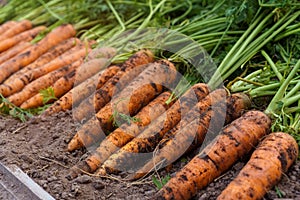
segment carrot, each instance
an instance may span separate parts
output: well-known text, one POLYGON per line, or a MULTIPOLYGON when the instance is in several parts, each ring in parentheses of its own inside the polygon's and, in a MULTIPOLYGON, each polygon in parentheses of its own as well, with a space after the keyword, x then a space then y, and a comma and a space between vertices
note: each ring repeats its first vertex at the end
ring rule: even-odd
POLYGON ((8 38, 4 40, 0 41, 0 52, 3 52, 10 48, 14 46, 18 43, 22 41, 24 42, 27 41, 27 42, 30 41, 37 35, 42 31, 46 29, 46 27, 44 26, 39 26, 34 28, 23 32, 19 34, 14 36, 15 37, 8 38))
POLYGON ((153 61, 153 54, 148 50, 141 50, 132 56, 122 64, 121 69, 113 78, 107 81, 104 86, 100 88, 93 94, 88 98, 81 103, 78 107, 73 106, 73 116, 76 121, 81 121, 84 119, 88 119, 91 117, 103 107, 111 100, 112 96, 116 94, 130 82, 134 78, 142 71, 146 68, 145 64, 153 61))
POLYGON ((80 59, 76 61, 63 67, 42 76, 24 87, 22 91, 13 95, 8 98, 10 101, 16 105, 18 105, 22 108, 25 109, 30 108, 28 100, 34 95, 37 94, 40 90, 48 88, 50 86, 57 80, 61 77, 79 66, 83 61, 83 59, 80 59))
POLYGON ((87 147, 102 139, 104 134, 114 130, 113 121, 120 125, 125 121, 119 115, 134 116, 142 107, 150 102, 154 98, 163 91, 164 87, 162 86, 169 86, 175 82, 176 82, 177 74, 174 66, 170 61, 162 60, 147 65, 148 67, 124 89, 113 98, 110 103, 109 103, 96 113, 94 117, 87 121, 75 135, 68 145, 68 150, 71 151, 84 146, 87 147), (115 117, 113 113, 119 113, 115 117))
MULTIPOLYGON (((78 68, 74 69, 56 81, 55 82, 52 86, 52 87, 55 97, 59 98, 60 97, 68 91, 72 89, 72 88, 75 84, 79 84, 88 78, 97 73, 102 69, 106 67, 108 63, 109 56, 113 56, 113 52, 104 54, 100 55, 102 56, 107 56, 107 58, 103 58, 91 59, 93 58, 90 54, 89 56, 90 60, 84 63, 80 66, 78 68)), ((25 109, 41 106, 44 104, 43 97, 40 93, 39 93, 29 99, 20 106, 25 109)), ((106 51, 109 51, 109 48, 105 48, 106 51)), ((114 50, 112 47, 110 51, 114 50)), ((96 55, 99 56, 99 54, 96 55)))
MULTIPOLYGON (((102 87, 105 83, 117 73, 120 69, 120 67, 115 65, 112 65, 102 72, 101 72, 97 74, 85 81, 73 88, 56 101, 55 101, 53 105, 52 105, 42 113, 42 116, 47 116, 61 111, 65 111, 71 109, 73 104, 77 104, 85 98, 87 97, 98 88, 102 87)), ((63 85, 66 82, 70 83, 69 82, 67 78, 67 81, 61 80, 63 85)), ((60 84, 58 81, 58 88, 60 84)), ((72 86, 68 86, 69 88, 72 86)))
MULTIPOLYGON (((20 69, 29 64, 35 60, 40 56, 50 49, 50 48, 67 39, 74 36, 76 32, 75 31, 72 25, 68 24, 64 25, 62 25, 56 28, 49 33, 41 40, 37 43, 35 44, 25 52, 19 55, 9 62, 6 62, 1 65, 0 64, 0 69, 2 73, 0 75, 0 83, 1 83, 9 76, 20 69)), ((46 27, 43 27, 39 29, 43 29, 46 27)), ((1 43, 0 46, 1 48, 1 43)))
POLYGON ((79 43, 79 44, 47 63, 39 67, 34 68, 27 70, 16 79, 11 81, 8 81, 0 86, 0 90, 3 96, 8 96, 13 94, 19 91, 27 85, 27 84, 43 75, 48 73, 61 67, 65 65, 67 65, 75 61, 80 58, 84 57, 87 51, 82 43, 79 43))
POLYGON ((265 138, 255 150, 252 154, 250 159, 247 163, 242 169, 239 173, 237 177, 224 189, 217 199, 220 200, 224 199, 229 200, 241 199, 245 200, 258 199, 262 199, 267 192, 269 190, 277 184, 285 171, 286 173, 288 169, 296 159, 298 154, 298 147, 297 143, 294 138, 290 135, 286 133, 280 132, 272 133, 265 138))
POLYGON ((102 58, 111 58, 115 56, 117 52, 117 50, 115 48, 111 47, 99 47, 101 48, 96 48, 91 51, 88 55, 86 60, 88 61, 93 59, 102 58))
POLYGON ((134 116, 137 120, 130 123, 125 123, 108 135, 100 144, 100 145, 93 154, 86 159, 86 160, 79 163, 76 166, 72 167, 70 172, 68 175, 68 179, 72 179, 76 177, 81 172, 78 169, 84 170, 90 172, 94 172, 106 158, 107 158, 115 151, 122 146, 140 132, 144 129, 157 117, 161 114, 172 105, 172 102, 168 103, 167 102, 171 95, 171 94, 168 90, 157 97, 147 105, 144 107, 134 116))
POLYGON ((8 84, 21 76, 31 70, 39 67, 51 61, 57 57, 73 47, 80 42, 80 40, 76 38, 73 37, 65 40, 56 45, 51 48, 46 52, 36 59, 35 61, 21 69, 13 74, 3 82, 6 84, 8 84))
MULTIPOLYGON (((124 145, 135 137, 141 132, 154 120, 165 112, 165 110, 170 108, 175 100, 169 104, 166 103, 169 97, 169 92, 164 92, 146 106, 135 116, 139 121, 135 123, 127 124, 123 124, 118 128, 111 133, 101 142, 99 146, 94 153, 81 163, 74 167, 69 176, 74 178, 77 173, 77 168, 80 168, 86 171, 90 172, 94 172, 107 158, 124 145)), ((185 93, 175 104, 182 104, 181 111, 185 112, 196 102, 201 99, 208 94, 208 87, 204 84, 195 84, 192 88, 185 93)))
MULTIPOLYGON (((73 47, 76 49, 72 49, 70 50, 75 50, 75 52, 73 52, 67 56, 61 55, 51 62, 36 69, 30 72, 30 76, 26 76, 32 78, 28 81, 31 81, 49 73, 50 73, 49 78, 53 75, 54 81, 55 81, 62 76, 54 76, 54 75, 49 72, 51 72, 55 73, 57 69, 70 64, 78 60, 80 60, 80 65, 81 63, 81 59, 83 59, 88 49, 87 49, 81 45, 77 46, 79 47, 73 47)), ((34 88, 38 88, 37 85, 39 81, 38 81, 33 84, 29 84, 24 87, 21 91, 12 95, 8 97, 8 100, 12 103, 17 106, 20 106, 24 101, 28 99, 28 97, 26 94, 30 95, 29 97, 33 95, 34 95, 33 90, 31 89, 30 90, 24 88, 31 88, 34 86, 34 88)), ((53 84, 52 80, 49 79, 48 84, 50 81, 52 85, 53 84)), ((76 62, 76 67, 78 66, 76 62)), ((42 84, 41 81, 40 84, 42 84)), ((73 69, 75 68, 70 68, 73 69)), ((64 71, 66 70, 61 70, 64 71)))
POLYGON ((20 33, 32 28, 32 23, 28 20, 23 20, 18 22, 16 22, 18 23, 13 26, 12 26, 0 35, 0 41, 2 41, 6 39, 14 36, 20 33))
POLYGON ((18 23, 15 21, 8 21, 0 25, 0 35, 6 31, 7 30, 16 25, 18 23))
POLYGON ((31 43, 29 42, 21 42, 17 44, 11 48, 4 52, 0 54, 0 64, 1 64, 6 61, 18 54, 22 52, 22 51, 26 51, 31 45, 31 43))
MULTIPOLYGON (((166 134, 157 146, 155 150, 149 159, 146 164, 140 163, 142 166, 137 172, 131 175, 129 179, 136 179, 140 178, 151 171, 155 166, 156 164, 160 163, 164 166, 169 165, 182 155, 193 150, 201 145, 205 138, 207 133, 211 133, 206 138, 213 138, 215 133, 219 132, 224 123, 224 119, 226 124, 239 117, 244 111, 250 107, 250 102, 249 97, 242 93, 237 93, 227 97, 225 102, 221 101, 214 105, 215 108, 212 108, 199 115, 197 118, 190 122, 189 122, 184 119, 181 121, 185 123, 179 123, 172 129, 166 134)), ((191 114, 187 113, 187 117, 191 114)), ((139 166, 134 166, 137 168, 139 166)))
POLYGON ((269 132, 271 124, 269 117, 262 112, 258 111, 249 111, 223 128, 218 136, 186 165, 172 177, 164 187, 156 194, 155 199, 189 199, 195 195, 197 191, 205 187, 217 177, 227 170, 239 159, 249 153, 254 146, 256 146, 260 139, 269 132))
MULTIPOLYGON (((136 159, 135 155, 139 156, 138 153, 142 153, 144 154, 152 152, 163 137, 169 131, 179 123, 179 121, 182 126, 186 125, 198 116, 203 113, 213 105, 215 105, 225 100, 227 92, 223 89, 219 89, 212 92, 202 99, 194 106, 188 108, 193 108, 188 112, 184 114, 186 115, 181 115, 181 103, 174 104, 171 108, 167 110, 165 115, 163 115, 158 118, 146 129, 136 137, 124 146, 117 152, 104 162, 99 171, 99 174, 114 173, 118 173, 123 169, 118 166, 126 167, 125 163, 132 164, 127 162, 126 159, 130 160, 136 159), (185 124, 181 121, 186 121, 185 124)), ((184 100, 183 103, 184 106, 184 100)))

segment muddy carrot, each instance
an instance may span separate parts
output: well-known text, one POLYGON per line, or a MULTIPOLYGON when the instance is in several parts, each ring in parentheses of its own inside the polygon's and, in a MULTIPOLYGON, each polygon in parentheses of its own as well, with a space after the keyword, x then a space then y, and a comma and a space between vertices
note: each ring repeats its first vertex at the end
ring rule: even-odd
POLYGON ((0 34, 4 33, 4 32, 17 24, 17 22, 15 21, 8 21, 0 25, 0 34))
POLYGON ((0 64, 0 69, 2 73, 0 75, 0 81, 1 83, 9 76, 15 72, 29 64, 35 60, 40 56, 50 49, 50 48, 67 39, 74 36, 76 32, 75 31, 72 25, 68 24, 64 25, 62 25, 56 28, 49 33, 41 40, 37 43, 35 44, 25 52, 19 55, 9 62, 6 62, 1 65, 0 64))
POLYGON ((8 100, 15 105, 20 107, 25 108, 27 103, 25 103, 29 98, 38 93, 40 90, 48 88, 52 84, 58 79, 62 76, 69 72, 73 69, 79 66, 83 61, 83 59, 82 58, 72 63, 58 69, 48 73, 33 81, 27 85, 19 92, 12 95, 8 97, 8 100), (25 104, 26 105, 22 105, 24 102, 25 104))
POLYGON ((252 150, 252 148, 258 144, 259 140, 269 132, 271 124, 269 117, 262 112, 258 111, 249 111, 223 128, 220 132, 218 136, 186 165, 172 177, 164 187, 155 195, 154 199, 190 199, 196 194, 198 190, 202 189, 228 169, 239 159, 243 157, 252 150))
POLYGON ((68 150, 73 150, 85 146, 91 145, 101 139, 103 139, 103 133, 108 133, 114 129, 114 122, 121 125, 124 121, 120 115, 131 116, 135 115, 143 106, 147 104, 164 90, 164 86, 170 86, 178 81, 176 70, 173 64, 166 60, 161 60, 147 65, 148 67, 113 99, 99 111, 98 111, 94 117, 87 121, 75 135, 68 145, 68 150), (117 116, 113 114, 117 112, 117 116), (101 128, 99 130, 99 124, 101 128))
POLYGON ((24 52, 22 51, 26 51, 31 45, 31 43, 29 42, 21 42, 19 43, 6 51, 0 54, 0 64, 2 64, 2 63, 7 61, 18 54, 24 52))
MULTIPOLYGON (((226 101, 222 101, 218 102, 212 107, 208 110, 201 114, 191 122, 187 121, 183 118, 181 122, 186 121, 183 123, 179 123, 172 129, 166 134, 157 146, 153 154, 149 154, 149 161, 146 162, 146 164, 141 163, 141 168, 135 173, 128 178, 130 179, 136 179, 140 178, 150 172, 154 167, 157 171, 158 169, 157 165, 162 166, 166 166, 172 163, 182 155, 200 146, 206 137, 210 138, 214 138, 214 133, 219 132, 223 125, 228 123, 237 118, 247 109, 250 107, 250 99, 245 94, 241 93, 237 93, 227 97, 226 101), (210 134, 207 137, 206 134, 210 134)), ((187 113, 187 117, 191 114, 187 113)), ((136 170, 138 167, 136 164, 136 170)))
MULTIPOLYGON (((79 68, 74 69, 56 81, 55 82, 51 87, 53 90, 55 98, 59 98, 74 87, 76 85, 74 84, 79 84, 93 75, 99 72, 99 71, 107 66, 109 62, 108 57, 106 58, 99 58, 90 60, 84 63, 78 67, 79 68)), ((45 103, 43 99, 43 96, 39 93, 29 99, 20 106, 23 108, 32 108, 36 107, 41 106, 45 103)), ((111 54, 106 53, 108 54, 104 54, 101 56, 113 56, 113 54, 109 53, 111 54)), ((91 55, 90 58, 92 58, 91 55)))
POLYGON ((13 94, 19 91, 23 88, 28 84, 39 77, 48 73, 61 67, 69 64, 79 59, 84 57, 88 51, 88 49, 85 49, 84 44, 80 43, 66 52, 47 63, 41 66, 28 71, 22 74, 17 79, 13 80, 10 82, 3 84, 0 86, 0 90, 3 96, 8 96, 13 94))
POLYGON ((76 120, 80 121, 83 119, 88 119, 91 117, 103 107, 111 100, 112 96, 116 94, 130 82, 134 78, 143 70, 144 65, 154 61, 154 57, 151 51, 147 50, 141 50, 136 53, 123 63, 121 67, 122 69, 111 79, 102 87, 100 88, 92 95, 80 104, 77 108, 75 106, 73 109, 73 115, 76 120))
MULTIPOLYGON (((104 162, 99 173, 103 174, 110 173, 117 173, 123 170, 126 170, 127 164, 126 166, 127 160, 133 160, 137 158, 133 154, 142 153, 151 155, 156 146, 168 131, 169 131, 179 123, 183 126, 187 125, 190 122, 198 116, 206 112, 211 106, 215 105, 219 102, 225 101, 227 93, 224 89, 219 89, 212 92, 195 104, 190 111, 182 115, 181 108, 185 103, 183 100, 183 104, 174 104, 171 108, 167 110, 166 114, 159 117, 146 129, 136 137, 124 146, 117 152, 104 162), (185 123, 181 122, 185 120, 185 123)), ((149 159, 149 157, 147 158, 144 159, 149 159)))
POLYGON ((23 20, 18 22, 16 22, 18 23, 13 26, 12 26, 0 35, 0 41, 2 41, 6 39, 14 36, 20 33, 32 28, 32 23, 28 20, 23 20))
MULTIPOLYGON (((146 128, 152 122, 158 117, 164 113, 166 109, 169 109, 175 101, 175 99, 169 104, 166 103, 169 97, 170 92, 164 92, 142 109, 134 118, 141 119, 136 123, 126 124, 128 123, 123 124, 118 128, 108 135, 100 144, 96 151, 84 161, 77 166, 75 166, 73 172, 77 172, 76 168, 80 168, 86 171, 93 172, 111 155, 116 151, 127 143, 135 137, 146 128)), ((201 99, 208 94, 208 89, 206 85, 199 83, 201 84, 196 84, 182 96, 179 100, 174 103, 178 104, 180 103, 184 105, 182 105, 182 112, 186 112, 186 110, 201 99)), ((72 178, 72 175, 74 178, 74 173, 70 173, 72 178)))
POLYGON ((13 74, 3 82, 6 84, 8 84, 21 76, 31 70, 39 67, 51 61, 57 57, 70 49, 80 42, 80 40, 76 38, 70 38, 63 41, 49 49, 48 51, 43 54, 33 62, 13 74))
POLYGON ((280 132, 275 132, 267 136, 259 145, 252 154, 249 160, 239 173, 237 177, 224 189, 217 199, 220 200, 226 199, 227 200, 244 199, 242 200, 262 199, 267 192, 279 182, 282 176, 288 169, 293 163, 296 159, 298 154, 298 147, 297 143, 294 138, 290 135, 286 133, 280 132))
POLYGON ((115 56, 117 52, 117 50, 115 48, 111 47, 102 47, 98 48, 94 48, 88 55, 86 59, 86 61, 93 60, 91 59, 104 58, 111 58, 115 56))
POLYGON ((106 158, 107 158, 114 152, 125 144, 133 138, 140 132, 144 129, 156 118, 172 105, 173 102, 167 103, 167 100, 171 97, 171 92, 167 91, 157 97, 147 105, 140 110, 134 117, 136 120, 129 123, 125 123, 111 133, 101 142, 99 146, 94 153, 85 160, 79 163, 71 169, 71 171, 68 176, 69 179, 72 179, 76 177, 80 171, 79 169, 90 172, 94 172, 106 158))
POLYGON ((44 26, 39 26, 34 28, 23 32, 13 37, 9 38, 8 38, 5 40, 0 41, 0 52, 3 52, 19 43, 19 42, 24 41, 22 42, 31 41, 36 35, 47 28, 44 26))

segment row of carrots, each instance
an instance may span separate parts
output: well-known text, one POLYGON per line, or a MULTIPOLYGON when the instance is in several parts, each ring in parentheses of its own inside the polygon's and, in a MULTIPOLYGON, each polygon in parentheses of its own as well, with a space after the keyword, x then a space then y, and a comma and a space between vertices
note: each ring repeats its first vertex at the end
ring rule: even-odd
POLYGON ((42 117, 71 109, 74 119, 82 124, 68 145, 68 151, 73 151, 84 147, 92 151, 91 155, 72 168, 68 176, 70 180, 83 171, 100 175, 130 171, 128 179, 133 180, 143 177, 159 165, 165 166, 175 161, 184 154, 201 148, 200 152, 155 195, 159 199, 188 199, 195 195, 198 190, 203 188, 227 170, 240 158, 245 156, 264 138, 238 177, 224 191, 218 199, 241 199, 257 199, 262 198, 266 191, 276 184, 282 175, 295 160, 298 154, 298 145, 292 137, 284 133, 274 133, 267 135, 270 131, 271 121, 267 115, 260 111, 247 111, 252 106, 248 96, 242 93, 229 94, 223 87, 212 91, 206 84, 199 83, 192 86, 181 96, 175 98, 172 92, 181 78, 173 63, 165 59, 155 59, 155 55, 150 50, 144 49, 138 51, 121 64, 111 64, 110 60, 117 54, 117 50, 109 47, 92 48, 93 42, 82 41, 76 38, 76 32, 70 24, 62 25, 54 29, 41 39, 33 42, 38 34, 46 30, 44 26, 34 27, 28 20, 18 21, 10 21, 0 26, 0 94, 16 106, 26 109, 42 106, 46 101, 40 91, 50 87, 55 98, 51 100, 52 105, 43 112, 42 117), (205 147, 202 143, 210 143, 205 147), (257 176, 261 180, 257 184, 257 176))

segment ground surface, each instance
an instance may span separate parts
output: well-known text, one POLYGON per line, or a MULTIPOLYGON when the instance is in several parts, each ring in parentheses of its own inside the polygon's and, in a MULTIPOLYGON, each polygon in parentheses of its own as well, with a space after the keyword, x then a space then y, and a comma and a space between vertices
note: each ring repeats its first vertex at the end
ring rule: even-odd
MULTIPOLYGON (((158 191, 150 177, 147 178, 142 181, 133 183, 121 181, 119 177, 109 178, 101 178, 84 175, 80 176, 74 180, 70 181, 65 178, 68 173, 70 168, 85 156, 84 150, 79 150, 73 153, 68 153, 66 150, 67 143, 76 131, 76 126, 73 122, 71 114, 67 113, 59 113, 58 115, 40 120, 32 120, 24 123, 6 116, 0 116, 0 161, 6 165, 15 164, 18 166, 56 199, 82 199, 86 200, 99 199, 130 199, 134 200, 141 199, 153 199, 152 196, 158 191)), ((277 186, 265 196, 265 200, 274 199, 279 198, 280 194, 285 199, 300 199, 300 160, 290 168, 290 169, 277 186)), ((194 199, 215 199, 225 187, 231 179, 235 176, 244 164, 240 161, 230 170, 211 184, 204 190, 200 191, 194 199)), ((168 173, 172 175, 182 167, 190 158, 185 159, 177 162, 168 173)), ((164 176, 167 172, 161 171, 159 176, 164 176)))

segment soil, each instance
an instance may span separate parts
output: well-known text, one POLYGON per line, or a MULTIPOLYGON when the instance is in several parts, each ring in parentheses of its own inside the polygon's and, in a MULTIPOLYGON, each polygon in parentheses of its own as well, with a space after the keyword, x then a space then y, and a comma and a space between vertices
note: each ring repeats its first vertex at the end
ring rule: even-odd
MULTIPOLYGON (((134 200, 143 199, 151 199, 158 190, 153 183, 151 176, 137 182, 130 182, 122 181, 121 177, 115 176, 100 178, 84 174, 71 181, 65 178, 70 168, 78 162, 86 157, 87 152, 83 149, 70 153, 65 150, 68 142, 76 131, 77 125, 73 120, 71 113, 66 112, 42 119, 32 119, 24 123, 12 118, 8 116, 0 116, 0 161, 6 165, 15 164, 19 167, 56 199, 78 199, 82 200, 105 199, 130 199, 134 200)), ((264 200, 268 200, 280 198, 289 199, 300 199, 300 161, 298 160, 282 178, 279 184, 265 195, 264 200)), ((193 199, 205 200, 208 199, 215 199, 239 171, 243 166, 245 162, 241 161, 236 164, 227 172, 204 189, 200 191, 193 199)), ((169 174, 172 176, 183 166, 189 161, 192 155, 189 156, 176 162, 169 171, 164 170, 160 171, 155 175, 163 177, 169 174)))

